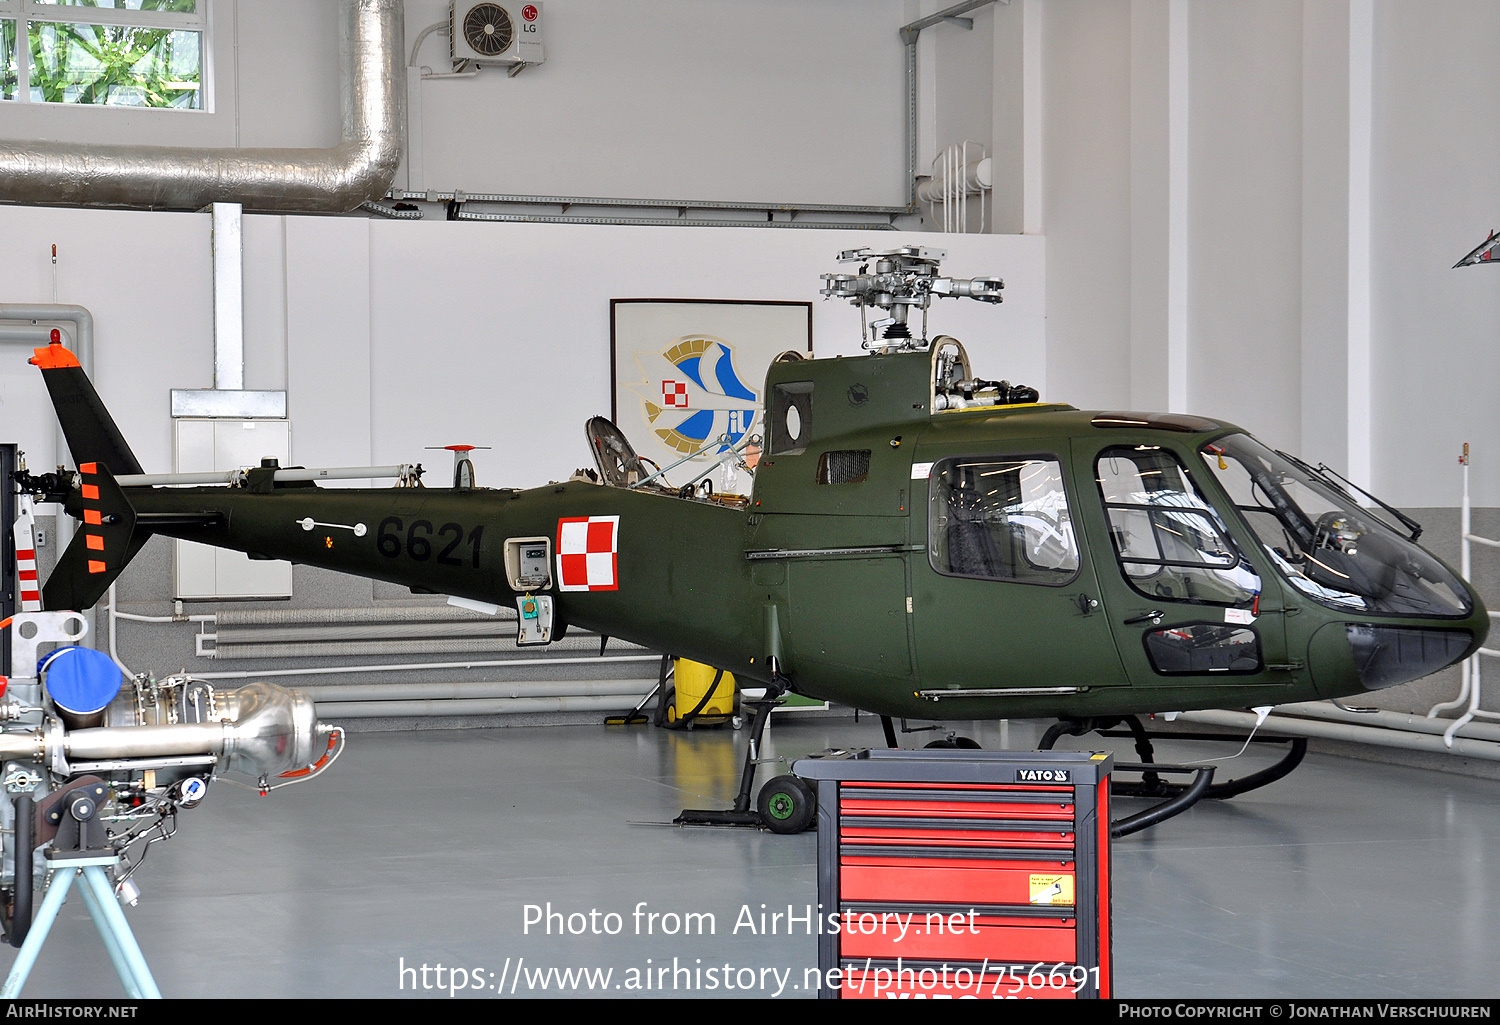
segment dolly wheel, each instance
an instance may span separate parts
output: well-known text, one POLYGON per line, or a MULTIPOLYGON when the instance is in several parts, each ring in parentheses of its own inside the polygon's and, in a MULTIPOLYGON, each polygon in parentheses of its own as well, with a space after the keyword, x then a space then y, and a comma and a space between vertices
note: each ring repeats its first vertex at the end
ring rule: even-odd
POLYGON ((802 832, 812 824, 816 811, 816 801, 810 786, 795 775, 785 774, 771 779, 762 788, 758 796, 757 809, 759 817, 767 829, 778 834, 792 834, 802 832))

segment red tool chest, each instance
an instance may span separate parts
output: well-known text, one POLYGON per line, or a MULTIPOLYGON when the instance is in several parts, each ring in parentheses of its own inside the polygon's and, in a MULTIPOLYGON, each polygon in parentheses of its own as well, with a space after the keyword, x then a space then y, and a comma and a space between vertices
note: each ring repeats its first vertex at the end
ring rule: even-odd
POLYGON ((836 910, 837 928, 825 929, 818 944, 823 998, 1090 998, 1111 996, 1108 796, 1111 756, 1081 752, 988 752, 973 750, 837 750, 797 761, 792 771, 816 785, 818 798, 819 900, 824 918, 836 910))

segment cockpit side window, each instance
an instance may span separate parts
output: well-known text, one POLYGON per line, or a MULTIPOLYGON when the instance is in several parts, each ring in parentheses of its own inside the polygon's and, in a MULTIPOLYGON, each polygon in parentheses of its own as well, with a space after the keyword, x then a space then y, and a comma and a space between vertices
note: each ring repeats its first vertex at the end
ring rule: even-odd
POLYGON ((1261 579, 1234 546, 1217 514, 1201 496, 1174 453, 1156 446, 1119 446, 1103 450, 1096 462, 1096 478, 1108 519, 1111 538, 1125 578, 1135 590, 1147 596, 1201 604, 1237 605, 1252 601, 1261 591, 1261 579))
POLYGON ((1025 582, 1061 586, 1071 581, 1079 572, 1080 560, 1059 461, 1054 457, 973 457, 942 460, 931 469, 929 498, 929 563, 942 575, 1025 582))

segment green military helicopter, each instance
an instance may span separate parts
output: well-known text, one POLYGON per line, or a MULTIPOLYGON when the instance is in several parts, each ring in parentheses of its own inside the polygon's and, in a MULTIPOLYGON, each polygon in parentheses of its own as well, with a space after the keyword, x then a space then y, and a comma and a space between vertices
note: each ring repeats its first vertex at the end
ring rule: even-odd
MULTIPOLYGON (((493 608, 517 605, 520 643, 551 643, 575 626, 686 657, 765 685, 734 810, 685 812, 682 822, 758 823, 787 832, 811 822, 811 789, 791 776, 775 777, 749 808, 757 741, 771 703, 786 690, 879 713, 893 747, 892 719, 1059 718, 1045 739, 1126 723, 1147 763, 1152 755, 1136 714, 1338 698, 1417 679, 1465 658, 1485 641, 1490 618, 1473 588, 1417 543, 1420 526, 1331 472, 1269 448, 1232 423, 1178 414, 1085 411, 1039 400, 1034 389, 976 377, 960 341, 926 335, 927 310, 935 296, 1000 302, 1002 281, 939 277, 939 249, 844 252, 857 273, 825 276, 822 292, 860 307, 867 356, 811 360, 789 352, 771 365, 764 385, 764 435, 717 447, 747 469, 762 446, 749 498, 666 484, 607 419, 586 425, 598 471, 532 490, 406 487, 351 490, 318 488, 314 472, 263 465, 220 487, 153 487, 79 365, 59 344, 36 353, 79 471, 21 478, 21 484, 84 522, 42 592, 46 609, 90 608, 153 533, 397 583, 493 608), (889 315, 867 323, 870 307, 889 315)), ((1152 765, 1141 787, 1179 809, 1206 793, 1222 797, 1280 777, 1301 759, 1301 741, 1277 768, 1211 789, 1211 770, 1188 785, 1163 783, 1152 765)))

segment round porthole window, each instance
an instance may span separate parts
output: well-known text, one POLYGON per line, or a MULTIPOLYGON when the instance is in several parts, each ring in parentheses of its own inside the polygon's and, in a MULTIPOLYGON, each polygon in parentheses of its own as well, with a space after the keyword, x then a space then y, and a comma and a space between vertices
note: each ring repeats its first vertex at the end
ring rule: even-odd
POLYGON ((799 440, 802 427, 801 414, 795 405, 788 405, 785 416, 785 426, 788 437, 793 441, 799 440))

